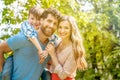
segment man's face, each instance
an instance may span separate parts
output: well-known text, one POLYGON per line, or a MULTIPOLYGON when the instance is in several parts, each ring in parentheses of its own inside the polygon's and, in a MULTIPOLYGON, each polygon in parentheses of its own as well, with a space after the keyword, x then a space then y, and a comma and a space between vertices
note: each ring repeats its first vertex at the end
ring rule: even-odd
POLYGON ((50 14, 48 14, 47 18, 43 19, 43 21, 41 25, 41 29, 44 35, 48 37, 49 37, 54 33, 57 28, 58 24, 58 19, 52 15, 50 14))
POLYGON ((38 29, 40 26, 40 20, 36 19, 36 17, 34 15, 30 14, 28 20, 29 24, 31 25, 36 29, 38 29))

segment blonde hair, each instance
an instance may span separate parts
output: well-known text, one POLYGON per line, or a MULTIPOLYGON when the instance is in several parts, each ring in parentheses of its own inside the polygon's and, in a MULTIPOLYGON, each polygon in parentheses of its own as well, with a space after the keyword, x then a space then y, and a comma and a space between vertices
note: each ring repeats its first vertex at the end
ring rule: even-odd
POLYGON ((35 17, 36 17, 37 20, 40 20, 41 18, 41 16, 44 11, 44 9, 38 6, 33 6, 33 7, 29 9, 29 16, 31 14, 35 17))
POLYGON ((71 39, 74 52, 74 56, 77 64, 78 66, 77 67, 82 70, 85 70, 83 69, 87 68, 87 63, 85 59, 85 52, 83 44, 82 38, 79 32, 79 30, 77 24, 75 20, 72 16, 63 16, 60 21, 60 22, 63 21, 68 21, 70 25, 71 29, 71 34, 70 39, 71 39))

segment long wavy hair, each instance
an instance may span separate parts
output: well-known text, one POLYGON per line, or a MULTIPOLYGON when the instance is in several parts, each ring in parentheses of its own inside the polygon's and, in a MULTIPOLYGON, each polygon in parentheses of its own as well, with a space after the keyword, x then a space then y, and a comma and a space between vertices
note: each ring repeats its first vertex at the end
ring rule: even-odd
POLYGON ((64 21, 68 21, 70 25, 71 29, 71 34, 70 39, 71 39, 74 52, 74 56, 77 64, 78 65, 77 68, 81 70, 83 70, 87 68, 87 63, 85 57, 85 50, 83 44, 82 38, 79 31, 77 24, 74 18, 74 17, 66 15, 67 16, 63 16, 60 20, 60 22, 64 21))

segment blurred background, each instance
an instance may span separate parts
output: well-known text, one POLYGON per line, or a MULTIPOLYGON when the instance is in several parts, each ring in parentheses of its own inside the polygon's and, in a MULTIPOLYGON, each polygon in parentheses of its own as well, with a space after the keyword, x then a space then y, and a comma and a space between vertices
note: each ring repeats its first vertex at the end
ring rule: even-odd
MULTIPOLYGON (((88 64, 88 69, 87 69, 84 71, 79 71, 78 69, 77 73, 76 80, 120 80, 120 0, 0 0, 0 40, 4 40, 14 35, 19 32, 20 24, 22 22, 28 18, 28 12, 29 8, 35 5, 38 5, 42 7, 43 8, 54 7, 58 9, 62 14, 67 14, 75 17, 76 20, 78 24, 80 32, 82 35, 86 52, 86 57, 88 64)), ((5 55, 8 56, 9 54, 5 55)))

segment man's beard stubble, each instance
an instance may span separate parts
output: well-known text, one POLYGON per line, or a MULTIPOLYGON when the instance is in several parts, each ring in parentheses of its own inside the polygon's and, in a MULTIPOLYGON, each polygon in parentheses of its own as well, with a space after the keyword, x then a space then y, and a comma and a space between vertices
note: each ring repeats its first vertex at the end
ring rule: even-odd
POLYGON ((42 32, 46 37, 50 37, 53 33, 53 30, 51 34, 46 31, 46 28, 43 28, 42 26, 40 27, 42 32))

